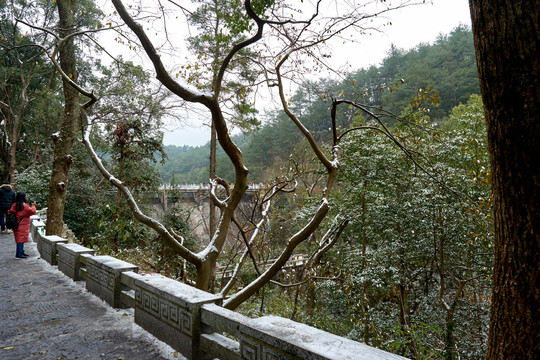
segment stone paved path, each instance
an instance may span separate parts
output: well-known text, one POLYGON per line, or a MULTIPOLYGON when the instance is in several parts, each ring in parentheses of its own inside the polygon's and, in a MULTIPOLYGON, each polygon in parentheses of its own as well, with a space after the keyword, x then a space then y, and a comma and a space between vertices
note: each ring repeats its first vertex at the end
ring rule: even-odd
POLYGON ((175 356, 174 351, 163 343, 158 341, 134 323, 131 315, 125 312, 112 309, 99 299, 85 290, 83 285, 76 283, 40 258, 34 243, 25 243, 25 252, 31 256, 26 259, 16 259, 13 234, 0 234, 0 360, 37 359, 49 360, 72 359, 121 359, 130 360, 183 359, 181 355, 175 356))

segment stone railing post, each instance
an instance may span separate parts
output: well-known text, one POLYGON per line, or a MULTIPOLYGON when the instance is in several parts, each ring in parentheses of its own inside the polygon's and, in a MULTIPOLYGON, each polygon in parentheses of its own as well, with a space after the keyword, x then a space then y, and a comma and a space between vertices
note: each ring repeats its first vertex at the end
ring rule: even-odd
POLYGON ((38 243, 38 237, 40 234, 44 234, 45 223, 42 221, 39 215, 33 215, 29 218, 31 219, 30 236, 30 240, 35 243, 38 243))
POLYGON ((57 247, 58 254, 57 255, 58 269, 66 275, 75 281, 77 281, 81 279, 80 271, 81 267, 80 256, 83 254, 87 254, 94 255, 95 251, 93 250, 77 244, 58 244, 57 247))
POLYGON ((56 235, 49 235, 49 236, 38 234, 39 242, 38 241, 39 246, 38 249, 42 258, 50 264, 53 265, 57 265, 57 244, 67 244, 68 240, 56 235))
POLYGON ((161 276, 143 277, 137 274, 129 274, 134 276, 135 294, 135 322, 158 338, 176 349, 182 349, 182 354, 189 359, 210 359, 200 351, 199 345, 202 328, 200 317, 200 309, 203 304, 221 304, 221 297, 205 292, 171 279, 161 276))
POLYGON ((120 308, 124 307, 121 298, 121 292, 122 288, 121 281, 121 276, 122 272, 130 271, 137 272, 139 268, 134 265, 112 257, 110 256, 102 255, 100 256, 89 256, 86 258, 87 262, 86 286, 87 290, 93 293, 109 304, 110 306, 120 308))

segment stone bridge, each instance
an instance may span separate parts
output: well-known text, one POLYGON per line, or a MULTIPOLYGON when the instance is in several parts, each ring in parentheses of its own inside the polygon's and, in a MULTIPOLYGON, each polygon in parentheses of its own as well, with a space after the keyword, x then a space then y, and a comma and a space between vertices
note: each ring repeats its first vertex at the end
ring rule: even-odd
MULTIPOLYGON (((7 263, 20 267, 15 276, 2 272, 0 291, 3 300, 1 305, 0 357, 8 359, 76 358, 87 359, 109 358, 156 359, 177 358, 178 353, 167 357, 152 348, 152 344, 144 341, 138 336, 109 331, 114 327, 112 323, 100 324, 104 321, 101 315, 92 315, 93 307, 85 305, 77 312, 65 306, 64 294, 68 292, 68 287, 83 284, 86 291, 99 297, 113 308, 120 309, 144 330, 169 345, 188 359, 263 360, 277 359, 376 360, 396 360, 402 357, 280 317, 268 316, 253 319, 220 307, 223 299, 162 276, 144 276, 138 273, 138 267, 112 257, 95 255, 94 251, 57 236, 43 236, 44 222, 37 216, 32 216, 31 237, 34 242, 27 247, 34 258, 21 260, 10 259, 4 248, 0 259, 2 271, 7 263), (45 271, 25 271, 26 261, 39 262, 45 268, 58 269, 66 279, 77 281, 73 285, 61 280, 51 280, 63 284, 60 291, 47 295, 56 284, 39 281, 38 277, 47 277, 45 271), (40 296, 47 301, 47 314, 26 309, 35 309, 40 296), (24 336, 24 329, 37 329, 37 325, 47 328, 35 331, 30 338, 24 336), (78 323, 94 330, 100 325, 104 335, 78 327, 78 323), (85 317, 67 323, 70 319, 66 312, 85 317), (12 296, 26 296, 27 301, 12 296), (49 334, 59 334, 57 340, 49 334), (83 346, 83 350, 77 350, 75 346, 83 346), (41 259, 35 258, 38 251, 41 259)), ((2 247, 8 246, 4 238, 11 235, 2 235, 2 247)), ((78 302, 74 298, 72 307, 77 307, 78 302)))
MULTIPOLYGON (((160 187, 158 196, 153 195, 149 195, 147 199, 153 206, 154 214, 158 218, 162 216, 165 211, 174 207, 178 207, 184 210, 188 217, 188 221, 193 232, 201 242, 207 244, 209 237, 210 197, 210 184, 193 184, 175 185, 165 184, 160 187)), ((264 185, 260 184, 250 184, 239 207, 248 207, 253 206, 255 195, 260 191, 265 189, 264 185)))

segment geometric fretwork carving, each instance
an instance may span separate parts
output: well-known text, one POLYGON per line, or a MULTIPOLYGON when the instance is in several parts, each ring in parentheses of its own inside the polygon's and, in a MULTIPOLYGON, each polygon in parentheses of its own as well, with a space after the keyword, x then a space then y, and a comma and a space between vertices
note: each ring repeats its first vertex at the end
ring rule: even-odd
POLYGON ((156 294, 141 288, 136 288, 135 300, 139 304, 139 308, 177 329, 188 336, 193 337, 192 320, 192 316, 188 310, 188 309, 177 304, 173 303, 162 297, 160 297, 156 294))
POLYGON ((252 360, 276 360, 295 359, 295 357, 269 344, 265 343, 259 339, 254 338, 245 334, 241 334, 240 341, 240 345, 241 359, 252 360))

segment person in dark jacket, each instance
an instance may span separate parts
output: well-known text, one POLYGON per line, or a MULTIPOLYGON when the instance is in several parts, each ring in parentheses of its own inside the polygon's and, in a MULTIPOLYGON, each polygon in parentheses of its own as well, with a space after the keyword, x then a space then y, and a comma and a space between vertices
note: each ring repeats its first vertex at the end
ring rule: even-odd
POLYGON ((8 232, 5 225, 5 220, 7 212, 15 201, 16 195, 8 181, 4 181, 0 187, 0 229, 2 233, 8 232))

